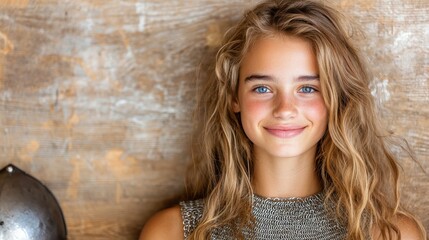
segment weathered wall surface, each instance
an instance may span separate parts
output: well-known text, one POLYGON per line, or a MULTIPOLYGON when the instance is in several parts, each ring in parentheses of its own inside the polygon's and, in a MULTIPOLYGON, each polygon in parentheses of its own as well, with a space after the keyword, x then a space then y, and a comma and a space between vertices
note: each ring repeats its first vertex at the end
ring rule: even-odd
MULTIPOLYGON (((185 166, 189 159, 187 143, 190 135, 190 118, 194 104, 196 68, 204 58, 211 58, 225 29, 247 8, 258 1, 231 0, 147 1, 82 0, 74 1, 46 0, 0 0, 0 168, 11 162, 41 180, 50 188, 59 200, 66 218, 70 239, 136 239, 142 225, 151 214, 173 202, 182 191, 185 166)), ((363 1, 333 0, 334 4, 356 19, 367 34, 363 49, 374 70, 373 93, 377 97, 386 125, 394 132, 407 138, 424 170, 429 173, 429 46, 429 2, 425 0, 367 0, 363 1)), ((405 157, 400 160, 405 172, 403 194, 407 205, 423 219, 425 226, 429 231, 429 176, 415 163, 405 157)))

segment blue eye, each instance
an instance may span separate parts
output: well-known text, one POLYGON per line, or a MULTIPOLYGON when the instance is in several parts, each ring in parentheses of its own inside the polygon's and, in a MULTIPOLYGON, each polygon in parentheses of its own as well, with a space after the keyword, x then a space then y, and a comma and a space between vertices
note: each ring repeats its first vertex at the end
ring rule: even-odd
POLYGON ((300 92, 305 93, 312 93, 316 91, 313 87, 305 86, 301 88, 300 91, 300 92))
POLYGON ((260 86, 258 87, 257 87, 253 90, 257 93, 268 93, 269 91, 270 90, 266 87, 264 86, 260 86))

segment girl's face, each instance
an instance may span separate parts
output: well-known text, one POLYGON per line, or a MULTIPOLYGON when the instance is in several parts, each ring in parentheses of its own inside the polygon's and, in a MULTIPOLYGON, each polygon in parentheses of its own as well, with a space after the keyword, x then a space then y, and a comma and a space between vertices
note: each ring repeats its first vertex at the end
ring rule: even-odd
POLYGON ((324 103, 320 90, 321 85, 319 79, 317 61, 309 43, 299 38, 279 35, 279 36, 264 37, 257 39, 245 55, 241 65, 238 92, 238 101, 233 103, 234 111, 240 113, 243 128, 247 136, 253 143, 255 158, 295 158, 300 159, 304 157, 314 159, 317 144, 324 134, 327 126, 327 109, 324 103))

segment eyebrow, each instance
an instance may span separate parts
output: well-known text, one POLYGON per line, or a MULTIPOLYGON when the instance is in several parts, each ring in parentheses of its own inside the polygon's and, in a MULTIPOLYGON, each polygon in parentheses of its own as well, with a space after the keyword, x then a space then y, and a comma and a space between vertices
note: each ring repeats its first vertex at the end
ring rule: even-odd
MULTIPOLYGON (((270 81, 275 81, 275 78, 269 75, 252 74, 244 79, 245 81, 246 82, 259 80, 270 81)), ((294 80, 299 81, 319 81, 319 75, 302 75, 300 76, 299 76, 294 80)))

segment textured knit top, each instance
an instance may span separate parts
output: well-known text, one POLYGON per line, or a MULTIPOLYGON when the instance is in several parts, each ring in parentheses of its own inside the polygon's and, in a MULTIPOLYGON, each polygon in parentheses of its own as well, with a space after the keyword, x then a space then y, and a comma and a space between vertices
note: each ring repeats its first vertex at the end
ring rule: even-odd
MULTIPOLYGON (((335 219, 324 206, 323 194, 319 193, 305 198, 266 198, 255 195, 253 197, 252 211, 255 221, 253 232, 246 229, 242 230, 245 239, 259 239, 263 240, 284 239, 284 240, 291 239, 307 239, 334 240, 346 238, 347 230, 345 226, 338 223, 335 219)), ((204 205, 203 199, 202 200, 186 201, 180 203, 184 229, 184 237, 186 240, 196 227, 202 216, 204 205)), ((233 239, 230 228, 225 226, 211 231, 211 240, 233 239)))

